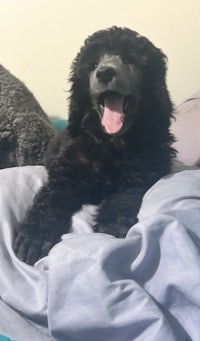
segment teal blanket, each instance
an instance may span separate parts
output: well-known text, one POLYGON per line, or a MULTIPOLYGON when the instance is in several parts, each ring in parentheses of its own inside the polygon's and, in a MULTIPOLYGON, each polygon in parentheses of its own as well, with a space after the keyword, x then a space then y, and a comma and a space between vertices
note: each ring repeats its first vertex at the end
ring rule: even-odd
POLYGON ((0 341, 14 341, 2 335, 0 335, 0 341))
POLYGON ((56 129, 59 131, 63 130, 67 125, 68 121, 64 119, 53 119, 52 122, 56 129))

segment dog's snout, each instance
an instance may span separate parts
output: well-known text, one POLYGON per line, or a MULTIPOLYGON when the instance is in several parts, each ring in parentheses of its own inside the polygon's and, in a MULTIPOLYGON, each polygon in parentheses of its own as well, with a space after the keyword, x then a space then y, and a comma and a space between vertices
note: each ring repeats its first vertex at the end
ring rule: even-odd
POLYGON ((101 66, 97 71, 96 75, 97 77, 100 82, 107 83, 113 80, 114 76, 116 75, 116 71, 115 68, 114 68, 110 66, 101 66))

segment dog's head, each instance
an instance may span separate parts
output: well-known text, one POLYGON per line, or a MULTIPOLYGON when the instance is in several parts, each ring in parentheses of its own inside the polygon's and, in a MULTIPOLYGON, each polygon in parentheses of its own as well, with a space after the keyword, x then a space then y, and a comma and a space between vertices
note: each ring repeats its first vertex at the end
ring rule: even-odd
POLYGON ((106 52, 100 57, 98 62, 90 72, 89 79, 89 87, 90 95, 93 107, 96 113, 98 113, 101 124, 104 131, 109 134, 121 134, 128 130, 134 121, 137 110, 137 104, 140 99, 140 83, 141 79, 140 68, 135 67, 135 65, 131 63, 125 63, 120 54, 115 54, 114 51, 110 53, 106 52))
POLYGON ((127 28, 112 27, 112 28, 99 31, 88 37, 73 63, 70 79, 72 83, 71 90, 71 96, 69 120, 69 124, 90 129, 100 129, 104 134, 122 136, 132 129, 142 121, 144 126, 145 119, 146 124, 155 128, 156 124, 161 128, 161 126, 168 128, 171 115, 172 115, 172 106, 167 89, 165 80, 166 72, 166 58, 162 51, 157 48, 146 38, 127 28))

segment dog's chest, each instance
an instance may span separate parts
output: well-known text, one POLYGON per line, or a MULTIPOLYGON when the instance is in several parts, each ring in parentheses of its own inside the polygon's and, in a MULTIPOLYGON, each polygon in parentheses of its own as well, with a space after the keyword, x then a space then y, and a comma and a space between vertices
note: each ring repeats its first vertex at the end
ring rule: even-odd
POLYGON ((76 156, 77 166, 81 172, 82 175, 87 174, 88 179, 93 182, 99 183, 103 186, 115 188, 123 185, 123 183, 130 181, 130 176, 133 172, 133 163, 131 159, 127 157, 126 153, 121 152, 121 150, 113 147, 112 145, 102 143, 98 144, 90 145, 82 150, 77 151, 76 156))

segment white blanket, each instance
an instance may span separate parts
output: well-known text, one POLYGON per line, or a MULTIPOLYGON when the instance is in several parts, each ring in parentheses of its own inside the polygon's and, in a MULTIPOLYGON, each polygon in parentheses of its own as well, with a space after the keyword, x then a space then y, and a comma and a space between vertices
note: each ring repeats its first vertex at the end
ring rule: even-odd
POLYGON ((139 215, 139 221, 129 232, 126 239, 117 239, 111 235, 91 233, 92 214, 96 207, 87 206, 73 218, 74 232, 63 236, 63 240, 54 247, 47 256, 36 263, 34 267, 25 264, 16 258, 12 249, 13 230, 17 227, 18 222, 22 219, 36 192, 47 178, 45 170, 42 166, 7 169, 0 171, 0 296, 0 333, 19 341, 44 341, 48 340, 71 341, 145 341, 176 341, 200 341, 200 335, 200 170, 183 171, 162 179, 146 193, 139 215))

